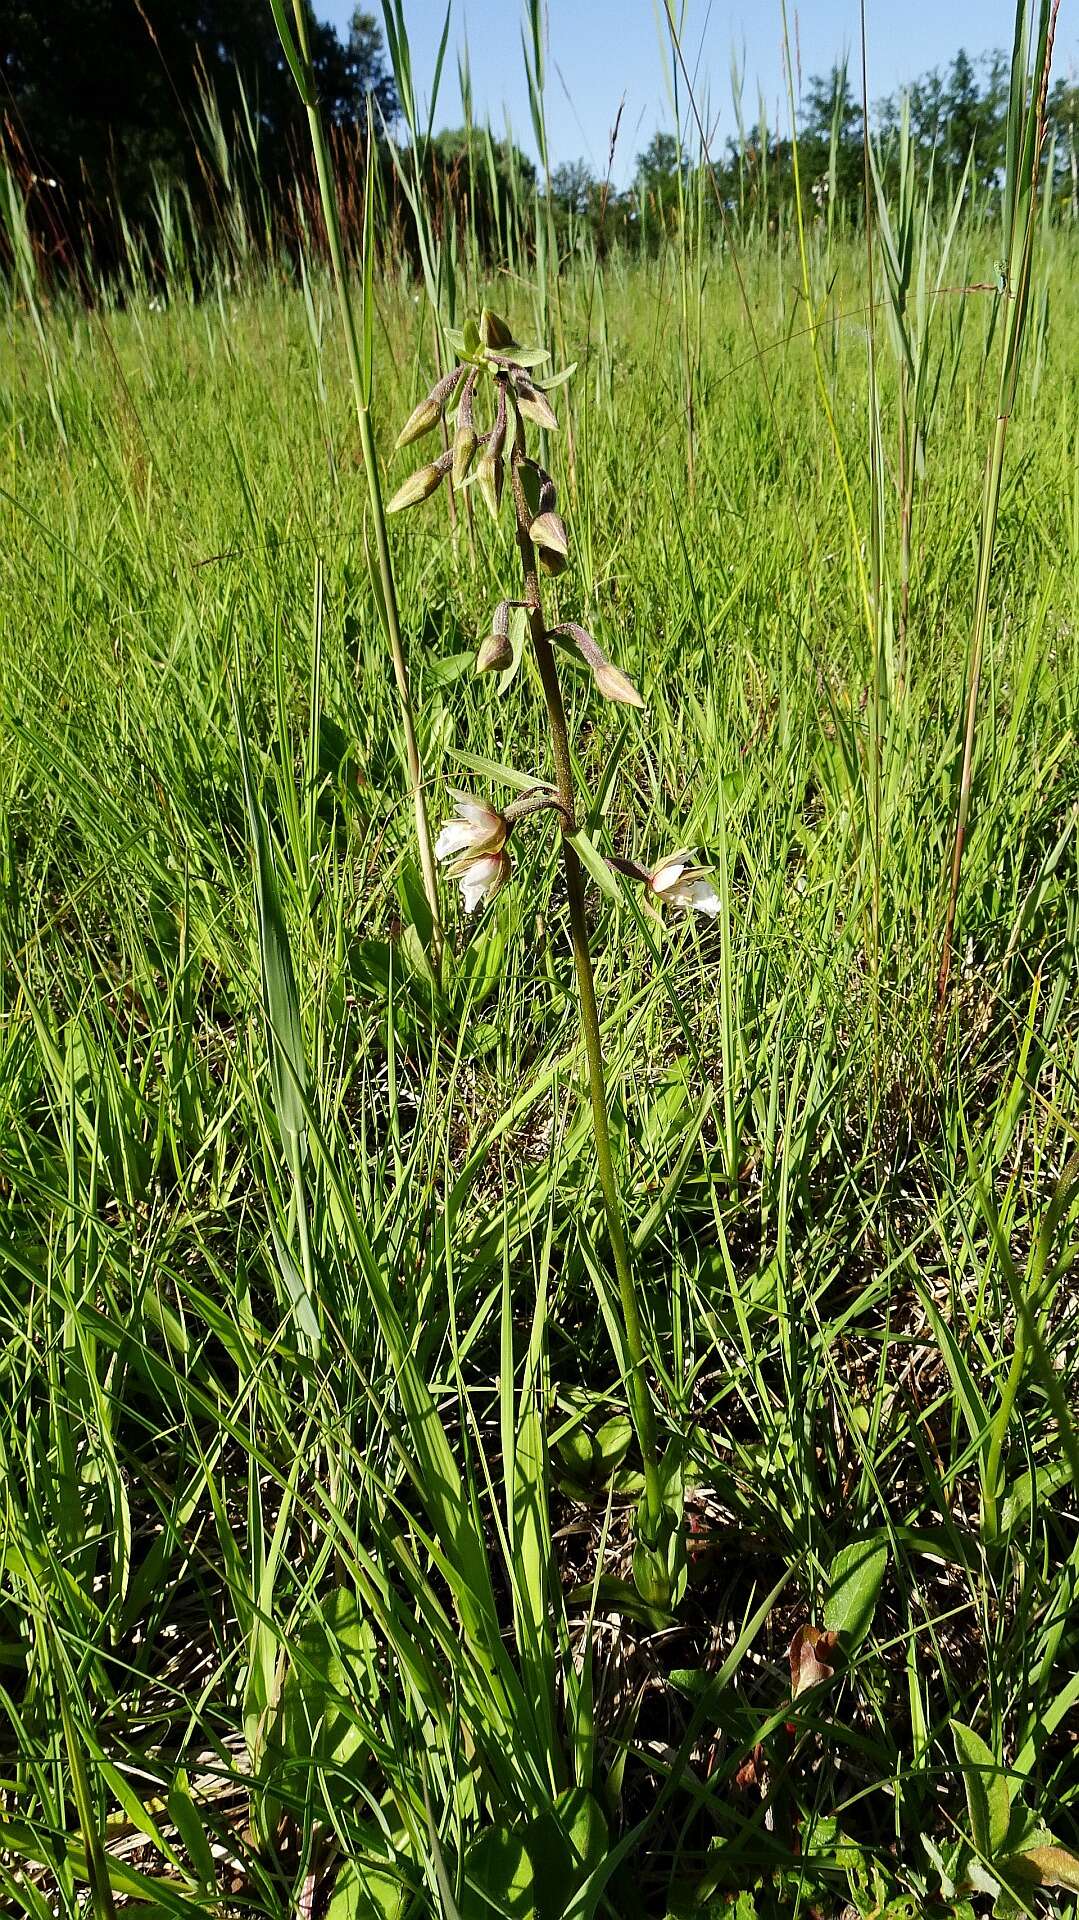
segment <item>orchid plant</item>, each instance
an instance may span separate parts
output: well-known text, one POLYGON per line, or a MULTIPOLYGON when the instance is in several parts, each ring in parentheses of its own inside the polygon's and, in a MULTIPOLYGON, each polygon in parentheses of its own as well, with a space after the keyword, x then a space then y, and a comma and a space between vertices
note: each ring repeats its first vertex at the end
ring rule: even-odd
MULTIPOLYGON (((599 1015, 585 906, 584 869, 576 846, 577 812, 569 733, 555 653, 563 651, 587 666, 600 693, 608 700, 640 710, 645 704, 631 680, 608 659, 592 635, 574 620, 546 625, 540 576, 558 576, 568 567, 569 539, 551 474, 527 452, 526 422, 550 432, 559 426, 549 395, 573 370, 542 380, 534 371, 550 358, 544 349, 517 344, 503 318, 485 307, 479 321, 447 335, 459 358, 414 410, 397 439, 398 449, 415 441, 452 416, 453 439, 446 453, 408 476, 389 503, 388 512, 398 512, 430 498, 448 476, 456 489, 475 484, 495 520, 508 490, 522 575, 522 597, 500 600, 474 662, 479 673, 503 669, 514 659, 509 627, 514 609, 522 610, 549 721, 554 782, 540 781, 501 810, 483 799, 454 793, 456 811, 441 830, 434 851, 459 886, 468 913, 493 899, 511 877, 510 837, 524 819, 546 811, 557 815, 601 1187, 623 1318, 628 1398, 642 1458, 644 1493, 637 1517, 633 1576, 644 1599, 661 1606, 678 1597, 685 1579, 680 1470, 674 1458, 659 1456, 654 1407, 646 1375, 642 1330, 612 1154, 599 1015), (477 425, 476 398, 485 389, 492 404, 491 425, 477 425)), ((708 874, 687 851, 676 851, 650 869, 620 857, 607 864, 644 889, 646 906, 715 915, 721 902, 708 874)))

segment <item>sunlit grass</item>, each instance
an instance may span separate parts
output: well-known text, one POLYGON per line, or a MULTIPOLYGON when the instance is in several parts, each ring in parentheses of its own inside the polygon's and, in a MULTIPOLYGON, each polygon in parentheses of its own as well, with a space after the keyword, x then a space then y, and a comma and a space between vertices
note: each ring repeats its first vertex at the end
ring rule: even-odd
MULTIPOLYGON (((659 934, 619 888, 588 890, 614 1143, 664 1438, 685 1441, 691 1591, 674 1624, 633 1598, 629 1522, 641 1488, 627 1413, 555 847, 539 835, 478 925, 446 893, 447 951, 436 981, 391 675, 370 583, 362 454, 326 276, 253 275, 200 302, 135 295, 120 309, 42 308, 45 347, 19 292, 5 298, 0 427, 0 1306, 4 1328, 1 1867, 11 1905, 34 1916, 136 1896, 178 1915, 222 1901, 284 1916, 315 1887, 350 1915, 501 1912, 705 1914, 713 1885, 826 1912, 945 1892, 959 1837, 980 1843, 972 1730, 1031 1814, 1066 1845, 1076 1839, 1074 1452, 1059 1421, 1076 1363, 1072 1193, 1058 1184, 1075 1148, 1079 534, 1075 239, 1049 232, 1034 266, 1053 321, 1022 369, 1004 472, 949 1020, 935 1012, 984 455, 997 401, 991 293, 946 294, 936 322, 942 370, 914 515, 904 645, 890 652, 880 731, 879 903, 866 781, 872 694, 859 543, 870 528, 863 249, 810 230, 806 270, 824 316, 810 338, 794 252, 761 242, 741 260, 763 357, 758 362, 726 256, 706 263, 688 481, 684 260, 568 262, 558 287, 575 462, 549 437, 575 564, 548 607, 584 620, 644 694, 647 713, 602 708, 568 678, 592 846, 644 864, 692 841, 720 879, 722 919, 659 934), (792 1706, 788 1643, 804 1623, 845 1627, 834 1676, 792 1706), (865 1537, 884 1578, 868 1625, 841 1620, 843 1555, 865 1537), (844 466, 819 403, 824 380, 844 466)), ((436 505, 390 536, 429 807, 437 825, 461 785, 511 798, 500 769, 544 767, 542 698, 528 653, 507 688, 473 676, 472 659, 512 565, 509 525, 455 529, 436 505)), ((388 444, 435 374, 423 296, 388 273, 376 285, 377 423, 389 489, 408 471, 388 444)), ((888 580, 900 581, 896 368, 881 360, 888 580)), ((951 245, 948 286, 994 282, 996 230, 963 223, 951 245)), ((478 288, 531 334, 535 288, 494 274, 478 288)))

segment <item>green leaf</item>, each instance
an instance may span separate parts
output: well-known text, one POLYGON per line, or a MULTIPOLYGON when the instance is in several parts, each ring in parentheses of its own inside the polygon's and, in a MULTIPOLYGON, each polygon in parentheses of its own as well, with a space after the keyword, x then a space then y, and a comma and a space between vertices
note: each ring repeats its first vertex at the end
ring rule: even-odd
POLYGON ((388 1873, 362 1860, 347 1857, 341 1864, 326 1911, 326 1920, 398 1920, 404 1913, 410 1897, 411 1889, 388 1873))
POLYGON ((888 1546, 882 1538, 876 1536, 851 1542, 837 1553, 830 1567, 824 1613, 825 1628, 840 1633, 843 1650, 850 1653, 863 1641, 871 1625, 888 1561, 888 1546))
POLYGON ((576 1786, 559 1794, 548 1811, 541 1815, 529 1830, 529 1851, 535 1864, 536 1911, 540 1920, 561 1920, 567 1902, 581 1882, 599 1866, 609 1846, 607 1821, 597 1800, 588 1790, 576 1786))
POLYGON ((581 861, 600 890, 610 899, 617 900, 620 896, 619 884, 603 856, 598 850, 584 828, 580 828, 577 833, 569 837, 569 842, 575 849, 581 861))
POLYGON ((353 1759, 365 1740, 354 1715, 346 1706, 362 1693, 367 1659, 373 1656, 373 1639, 354 1592, 341 1586, 328 1595, 319 1618, 306 1623, 297 1637, 295 1655, 285 1680, 282 1702, 281 1740, 286 1752, 292 1759, 343 1768, 353 1759))
POLYGON ((627 1457, 633 1442, 633 1429, 631 1419, 626 1415, 615 1415, 601 1425, 594 1437, 593 1446, 594 1471, 601 1475, 607 1475, 614 1471, 627 1457))
POLYGON ((492 1827, 481 1833, 468 1849, 464 1864, 464 1880, 459 1903, 460 1920, 533 1920, 536 1913, 533 1864, 524 1840, 519 1833, 507 1828, 492 1827))
POLYGON ((1079 1858, 1062 1846, 1053 1843, 1030 1848, 1019 1854, 1010 1856, 998 1863, 1001 1873, 1015 1876, 1038 1885, 1059 1887, 1079 1894, 1079 1858))
POLYGON ((986 1744, 978 1734, 958 1721, 950 1722, 957 1760, 963 1772, 972 1839, 979 1854, 994 1862, 1008 1834, 1011 1810, 1011 1796, 1006 1776, 986 1744))

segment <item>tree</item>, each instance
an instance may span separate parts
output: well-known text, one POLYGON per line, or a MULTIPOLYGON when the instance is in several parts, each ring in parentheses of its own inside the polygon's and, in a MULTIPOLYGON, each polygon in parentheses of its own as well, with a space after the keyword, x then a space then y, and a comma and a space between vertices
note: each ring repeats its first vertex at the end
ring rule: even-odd
POLYGON ((663 131, 657 131, 646 149, 636 157, 636 181, 641 190, 662 193, 676 183, 678 163, 678 144, 673 135, 663 131))
MULTIPOLYGON (((52 201, 73 236, 88 228, 99 244, 111 224, 106 205, 117 201, 129 223, 137 226, 157 181, 186 184, 197 203, 204 205, 219 167, 206 136, 206 102, 211 99, 228 141, 249 109, 271 190, 290 184, 294 154, 306 153, 304 111, 282 52, 267 0, 45 0, 3 0, 6 31, 1 59, 10 134, 28 175, 56 180, 52 201)), ((324 112, 338 126, 361 117, 368 90, 390 114, 396 103, 373 18, 358 10, 345 45, 332 27, 309 15, 313 63, 324 112)), ((41 195, 30 211, 44 217, 41 195)))
POLYGON ((863 112, 853 93, 845 60, 824 76, 812 76, 808 81, 802 111, 801 155, 807 184, 823 202, 825 193, 834 193, 837 202, 851 205, 864 195, 863 112))
POLYGON ((568 213, 578 216, 587 214, 592 204, 597 184, 590 168, 582 158, 573 162, 563 163, 555 168, 552 175, 551 184, 553 197, 568 213))
POLYGON ((387 68, 381 33, 373 15, 357 7, 352 14, 345 51, 346 66, 352 103, 360 102, 370 95, 383 119, 388 123, 397 115, 398 101, 393 77, 387 68))

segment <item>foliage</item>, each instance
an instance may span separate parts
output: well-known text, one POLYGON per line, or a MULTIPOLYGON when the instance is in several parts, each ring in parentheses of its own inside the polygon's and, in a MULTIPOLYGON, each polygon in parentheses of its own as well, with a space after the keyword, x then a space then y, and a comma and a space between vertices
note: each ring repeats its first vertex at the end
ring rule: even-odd
MULTIPOLYGON (((227 1911, 354 1920, 505 1913, 633 1920, 1074 1913, 1077 1827, 1076 1361, 1079 600, 1075 229, 1036 214, 1022 357, 998 275, 1001 226, 957 180, 943 202, 912 138, 902 188, 879 166, 873 308, 864 242, 804 204, 803 232, 747 217, 735 236, 747 300, 690 187, 662 245, 533 249, 523 204, 504 203, 499 294, 518 339, 561 326, 577 367, 547 431, 546 618, 577 651, 565 687, 611 1134, 666 1485, 685 1511, 684 1593, 649 1598, 632 1584, 642 1473, 576 1014, 567 896, 554 835, 514 837, 515 878, 470 919, 448 893, 441 967, 420 876, 357 413, 329 275, 313 242, 249 247, 213 216, 148 259, 137 242, 92 305, 41 278, 16 180, 3 183, 15 268, 1 295, 0 610, 0 1870, 5 1908, 34 1920, 140 1908, 181 1920, 227 1911), (934 992, 956 801, 986 448, 997 426, 1002 359, 1010 380, 952 983, 941 1016, 934 992), (649 909, 679 841, 709 863, 719 912, 659 925, 649 909), (648 705, 599 703, 576 624, 648 705)), ((530 799, 548 735, 511 578, 509 533, 461 492, 388 529, 426 784, 530 799), (478 635, 502 664, 474 673, 478 635)), ((425 422, 441 338, 392 232, 370 235, 362 360, 381 474, 397 421, 425 422)), ((474 311, 495 295, 483 253, 431 206, 433 293, 474 311)))

